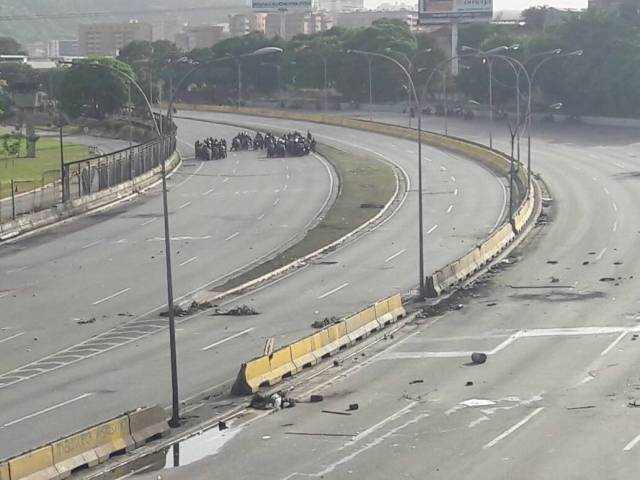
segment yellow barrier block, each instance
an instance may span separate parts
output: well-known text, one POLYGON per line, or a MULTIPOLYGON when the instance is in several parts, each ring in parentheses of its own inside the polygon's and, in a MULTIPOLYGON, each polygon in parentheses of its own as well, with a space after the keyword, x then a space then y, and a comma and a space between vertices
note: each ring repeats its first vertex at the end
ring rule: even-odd
POLYGON ((312 337, 307 337, 290 345, 291 356, 293 363, 299 371, 317 363, 317 359, 313 354, 313 348, 312 337))
POLYGON ((271 371, 270 361, 268 356, 263 356, 249 362, 245 365, 244 372, 244 378, 247 383, 255 392, 259 387, 268 377, 271 371))
POLYGON ((362 317, 361 313, 358 313, 346 318, 344 321, 346 328, 347 334, 350 334, 356 331, 363 326, 365 322, 362 321, 362 317))
POLYGON ((44 480, 57 480, 61 478, 54 466, 52 449, 49 445, 19 456, 13 459, 9 460, 9 470, 11 480, 31 479, 44 480))
POLYGON ((346 336, 347 333, 345 321, 342 321, 326 329, 328 335, 331 342, 337 341, 346 336))
POLYGON ((297 373, 298 369, 294 363, 291 354, 291 348, 288 346, 274 352, 270 359, 271 370, 269 376, 270 382, 279 382, 282 378, 290 376, 297 373))
POLYGON ((389 312, 391 313, 395 320, 396 320, 405 316, 406 312, 402 304, 402 298, 400 294, 396 294, 387 300, 389 312))
MULTIPOLYGON (((143 445, 150 439, 164 434, 169 431, 169 427, 164 409, 159 406, 153 406, 139 409, 133 412, 128 414, 130 436, 130 441, 135 443, 135 447, 137 448, 143 445)), ((126 443, 128 443, 129 439, 125 436, 126 443)), ((122 428, 125 428, 123 423, 122 428)))
POLYGON ((0 480, 10 480, 9 471, 9 464, 7 463, 3 463, 1 464, 0 465, 0 480))
POLYGON ((361 326, 364 326, 376 320, 381 314, 388 313, 388 309, 386 303, 387 302, 381 302, 384 304, 384 308, 381 310, 378 309, 378 304, 372 307, 370 307, 360 312, 361 322, 361 326))

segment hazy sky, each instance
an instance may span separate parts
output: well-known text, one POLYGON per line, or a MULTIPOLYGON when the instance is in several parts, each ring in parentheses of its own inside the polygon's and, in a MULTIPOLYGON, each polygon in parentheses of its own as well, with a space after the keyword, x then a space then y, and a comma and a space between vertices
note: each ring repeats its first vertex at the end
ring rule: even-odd
MULTIPOLYGON (((586 8, 587 4, 587 0, 504 0, 494 0, 494 10, 518 10, 537 5, 548 5, 560 8, 586 8)), ((382 3, 395 3, 396 0, 365 0, 365 5, 368 7, 375 7, 382 3)), ((398 0, 401 3, 416 3, 416 2, 409 0, 398 0)))

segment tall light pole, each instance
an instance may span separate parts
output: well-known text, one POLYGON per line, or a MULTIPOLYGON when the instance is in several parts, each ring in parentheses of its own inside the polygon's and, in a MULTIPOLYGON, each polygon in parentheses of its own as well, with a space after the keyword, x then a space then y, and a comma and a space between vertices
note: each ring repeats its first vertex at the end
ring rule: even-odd
MULTIPOLYGON (((419 274, 420 278, 419 285, 419 295, 420 299, 424 299, 426 295, 424 268, 424 243, 423 220, 423 191, 422 168, 422 140, 421 115, 418 115, 418 136, 417 140, 418 146, 418 185, 419 235, 419 274)), ((421 111, 421 103, 418 95, 411 75, 403 65, 394 58, 384 54, 373 52, 358 50, 348 50, 347 53, 363 55, 369 58, 376 57, 384 59, 391 62, 400 68, 406 77, 412 92, 415 103, 418 111, 421 111)))
MULTIPOLYGON (((385 51, 387 54, 391 54, 403 57, 407 63, 409 75, 413 75, 415 70, 414 67, 414 63, 417 57, 422 54, 426 53, 430 53, 433 49, 429 48, 417 51, 411 58, 403 52, 391 49, 392 48, 386 48, 385 51)), ((407 88, 409 106, 412 102, 412 96, 411 89, 407 88)), ((409 111, 409 129, 412 125, 412 120, 411 111, 409 111)), ((417 112, 418 115, 421 115, 421 112, 417 112)))
POLYGON ((368 66, 369 94, 369 120, 372 121, 373 119, 373 84, 372 65, 373 57, 367 55, 368 66))
MULTIPOLYGON (((237 96, 237 107, 240 108, 242 100, 242 59, 250 57, 265 55, 275 53, 282 53, 283 49, 276 47, 270 46, 261 48, 253 52, 239 55, 233 58, 236 60, 237 66, 238 91, 237 96)), ((216 59, 212 61, 203 63, 201 66, 210 65, 219 61, 228 59, 232 57, 223 57, 220 59, 216 59)), ((175 91, 179 91, 178 87, 175 91)), ((200 69, 198 66, 196 70, 200 69)))

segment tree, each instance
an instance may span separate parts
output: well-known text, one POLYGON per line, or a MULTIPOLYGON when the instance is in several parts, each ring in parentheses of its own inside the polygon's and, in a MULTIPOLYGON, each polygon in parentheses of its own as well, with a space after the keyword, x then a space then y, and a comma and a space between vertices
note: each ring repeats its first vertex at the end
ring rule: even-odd
POLYGON ((59 99, 63 110, 70 116, 75 118, 83 114, 89 116, 102 119, 107 115, 115 112, 124 106, 128 99, 128 86, 126 80, 116 73, 109 70, 105 67, 97 66, 92 63, 98 63, 121 71, 135 78, 135 74, 129 65, 115 59, 104 57, 91 57, 75 64, 66 70, 60 90, 59 99))
POLYGON ((23 46, 14 39, 10 37, 0 37, 0 55, 21 55, 25 53, 23 46))

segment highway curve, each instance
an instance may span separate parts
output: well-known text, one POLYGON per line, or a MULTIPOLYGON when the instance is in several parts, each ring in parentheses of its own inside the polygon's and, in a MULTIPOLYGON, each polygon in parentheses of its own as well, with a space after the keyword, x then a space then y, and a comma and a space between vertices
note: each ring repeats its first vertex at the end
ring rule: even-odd
MULTIPOLYGON (((326 402, 284 411, 236 431, 229 429, 223 453, 179 470, 163 472, 163 478, 251 478, 280 479, 319 478, 462 478, 485 479, 541 478, 573 479, 636 478, 639 466, 640 428, 637 421, 640 380, 636 367, 640 362, 638 280, 640 216, 638 212, 638 144, 636 130, 556 126, 537 127, 534 168, 549 185, 554 204, 532 237, 511 255, 500 274, 485 277, 486 282, 461 298, 462 308, 421 320, 389 348, 370 352, 358 363, 350 361, 330 376, 353 372, 322 390, 326 402), (355 401, 361 408, 349 416, 323 413, 319 410, 342 410, 355 401), (484 365, 469 365, 471 351, 487 352, 490 356, 484 365)), ((454 134, 485 141, 485 125, 452 122, 454 134)), ((498 147, 506 149, 506 139, 501 135, 498 147)), ((431 120, 431 128, 442 127, 431 120)))
MULTIPOLYGON (((359 239, 276 283, 235 300, 252 306, 262 314, 250 317, 213 317, 207 312, 182 320, 178 327, 178 339, 181 398, 185 399, 217 384, 227 384, 234 377, 241 362, 261 352, 266 337, 274 337, 278 346, 310 332, 313 319, 334 315, 344 315, 386 295, 409 290, 417 284, 417 251, 416 146, 413 142, 339 128, 295 122, 202 114, 202 118, 241 121, 255 126, 309 129, 323 142, 350 151, 376 153, 404 168, 412 184, 403 204, 391 219, 359 239)), ((167 335, 163 332, 102 354, 3 388, 0 400, 0 424, 13 441, 2 449, 0 456, 9 455, 139 405, 158 403, 168 406, 170 399, 167 335)), ((463 253, 492 230, 503 215, 505 199, 504 186, 492 173, 470 160, 428 148, 425 152, 425 198, 426 270, 432 271, 463 253)), ((207 185, 191 183, 188 189, 192 196, 202 196, 207 185)), ((307 189, 324 174, 310 172, 307 189)), ((212 129, 212 125, 189 123, 190 129, 212 129)), ((131 308, 124 294, 120 308, 131 308)), ((236 221, 234 214, 225 214, 228 223, 236 221)), ((127 226, 139 227, 141 219, 137 218, 127 226)), ((224 240, 216 237, 216 245, 224 240)), ((130 212, 121 215, 132 217, 130 212)))

